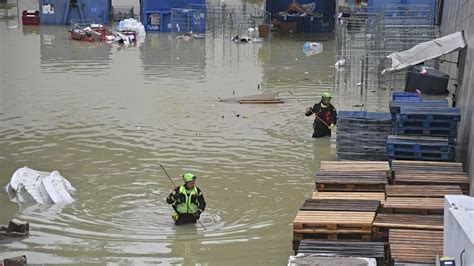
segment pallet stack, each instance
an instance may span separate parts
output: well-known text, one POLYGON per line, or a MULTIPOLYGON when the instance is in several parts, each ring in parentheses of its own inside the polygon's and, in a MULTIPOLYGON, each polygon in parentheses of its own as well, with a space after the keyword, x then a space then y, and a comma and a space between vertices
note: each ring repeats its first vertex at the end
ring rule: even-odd
POLYGON ((390 110, 392 118, 393 130, 393 135, 388 136, 387 141, 387 152, 390 159, 423 160, 454 161, 455 157, 455 139, 457 135, 457 125, 460 120, 460 110, 457 108, 449 108, 446 100, 424 100, 414 93, 408 92, 394 92, 390 104, 390 110))
POLYGON ((306 200, 298 212, 293 222, 293 249, 297 252, 313 254, 330 254, 341 256, 372 257, 380 262, 384 260, 385 256, 383 243, 372 243, 372 224, 381 202, 385 199, 384 191, 388 181, 387 176, 391 175, 388 162, 360 161, 322 161, 320 170, 316 176, 316 190, 311 199, 306 200))
POLYGON ((376 161, 383 160, 387 160, 386 141, 387 137, 391 132, 392 129, 390 113, 381 113, 358 111, 342 111, 338 113, 337 139, 336 153, 339 160, 371 160, 376 161))
POLYGON ((376 216, 373 225, 373 234, 374 240, 390 242, 390 253, 393 263, 434 263, 437 255, 441 256, 443 248, 443 226, 444 194, 463 194, 462 188, 468 183, 467 176, 463 171, 460 163, 454 163, 427 161, 410 161, 392 160, 393 185, 386 185, 386 199, 383 203, 381 210, 376 216))

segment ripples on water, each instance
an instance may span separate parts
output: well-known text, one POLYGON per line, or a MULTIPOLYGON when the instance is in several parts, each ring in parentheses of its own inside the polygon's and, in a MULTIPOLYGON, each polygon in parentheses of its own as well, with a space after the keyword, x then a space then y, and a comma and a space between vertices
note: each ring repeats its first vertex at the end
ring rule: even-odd
MULTIPOLYGON (((31 263, 107 263, 144 264, 149 263, 227 265, 284 264, 291 253, 291 223, 298 208, 313 189, 313 176, 320 161, 334 158, 327 139, 311 140, 311 118, 303 117, 304 108, 316 102, 321 92, 332 88, 334 55, 333 41, 324 41, 324 53, 306 58, 302 51, 303 38, 273 38, 271 42, 239 45, 222 38, 210 38, 189 42, 178 40, 167 34, 149 34, 142 45, 125 48, 110 44, 93 44, 70 41, 66 27, 47 26, 11 29, 0 23, 1 45, 5 52, 1 54, 2 67, 0 77, 2 81, 0 105, 0 182, 6 185, 15 169, 26 165, 39 170, 59 170, 78 190, 75 203, 65 206, 18 205, 9 202, 5 193, 0 194, 1 224, 15 217, 30 222, 31 235, 22 241, 0 241, 0 256, 5 257, 26 254, 31 263), (160 164, 164 165, 177 184, 182 182, 176 177, 189 170, 198 176, 198 184, 204 191, 209 207, 200 219, 206 231, 199 224, 175 228, 170 217, 173 209, 163 201, 173 187, 160 168, 160 164), (286 103, 281 105, 242 105, 217 102, 217 98, 258 94, 263 90, 280 92, 286 103)), ((340 92, 335 99, 336 107, 341 105, 338 98, 348 99, 340 92)))

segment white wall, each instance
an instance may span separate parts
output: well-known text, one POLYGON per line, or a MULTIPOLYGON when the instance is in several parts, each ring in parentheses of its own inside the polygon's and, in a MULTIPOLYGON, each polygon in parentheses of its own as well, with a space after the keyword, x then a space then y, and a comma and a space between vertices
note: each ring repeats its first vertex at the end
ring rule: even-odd
POLYGON ((445 195, 444 220, 444 232, 443 255, 451 257, 456 260, 455 264, 457 265, 474 265, 474 198, 472 197, 461 195, 445 195), (462 258, 462 264, 461 263, 461 256, 462 258))

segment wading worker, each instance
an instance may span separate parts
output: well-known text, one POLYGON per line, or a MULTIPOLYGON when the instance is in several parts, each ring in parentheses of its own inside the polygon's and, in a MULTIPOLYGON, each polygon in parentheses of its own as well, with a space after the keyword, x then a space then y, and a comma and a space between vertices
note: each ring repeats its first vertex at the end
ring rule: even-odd
POLYGON ((183 177, 184 184, 174 189, 167 198, 166 201, 168 204, 172 204, 173 208, 176 212, 172 217, 176 225, 191 223, 196 223, 197 220, 199 220, 201 213, 205 210, 206 204, 202 191, 196 186, 196 176, 191 173, 185 173, 183 177))
POLYGON ((337 119, 337 113, 335 108, 330 102, 332 95, 328 92, 322 93, 322 98, 320 102, 313 105, 315 106, 306 109, 305 115, 308 116, 315 114, 315 119, 313 123, 313 127, 314 131, 312 137, 317 138, 331 135, 331 130, 335 127, 337 119))

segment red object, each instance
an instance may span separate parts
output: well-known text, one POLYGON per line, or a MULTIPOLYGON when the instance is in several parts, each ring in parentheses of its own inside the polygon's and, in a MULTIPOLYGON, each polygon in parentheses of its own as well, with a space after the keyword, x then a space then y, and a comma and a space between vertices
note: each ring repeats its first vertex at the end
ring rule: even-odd
POLYGON ((23 25, 39 25, 40 23, 40 15, 39 11, 32 11, 24 10, 22 13, 22 21, 23 25))

